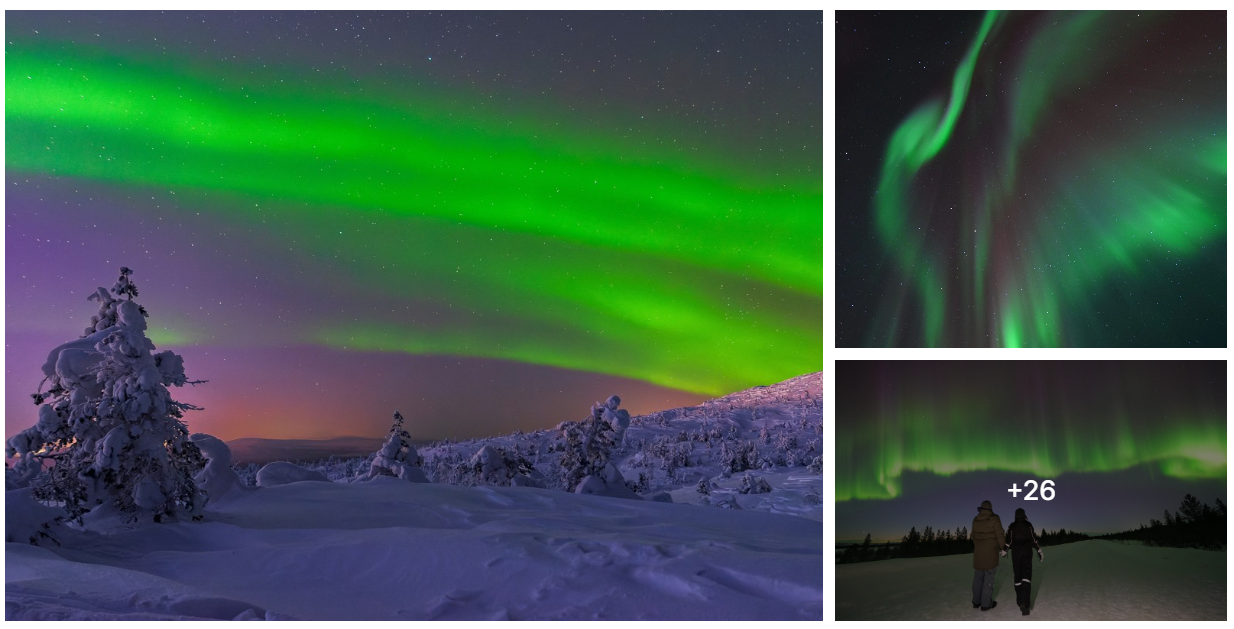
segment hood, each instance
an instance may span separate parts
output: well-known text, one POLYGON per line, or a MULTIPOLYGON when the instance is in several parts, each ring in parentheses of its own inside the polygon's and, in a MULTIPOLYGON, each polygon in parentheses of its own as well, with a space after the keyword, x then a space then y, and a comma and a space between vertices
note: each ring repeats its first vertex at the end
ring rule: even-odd
POLYGON ((1015 512, 1015 519, 1018 521, 1022 520, 1026 520, 1026 514, 1023 508, 1017 508, 1015 512))

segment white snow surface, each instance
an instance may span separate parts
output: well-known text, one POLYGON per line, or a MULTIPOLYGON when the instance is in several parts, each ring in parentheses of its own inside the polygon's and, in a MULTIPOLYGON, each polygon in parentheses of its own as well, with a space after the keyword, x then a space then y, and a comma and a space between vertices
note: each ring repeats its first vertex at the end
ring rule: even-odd
POLYGON ((1023 616, 1017 606, 1010 557, 1001 559, 996 573, 993 599, 999 604, 987 612, 972 608, 972 554, 836 565, 836 620, 1004 620, 1226 620, 1226 553, 1191 549, 1148 547, 1138 543, 1091 540, 1045 548, 1045 562, 1033 562, 1030 616, 1023 616))
POLYGON ((834 559, 824 544, 823 523, 799 517, 645 501, 621 500, 525 487, 467 487, 408 483, 391 477, 364 483, 295 483, 238 494, 222 504, 208 507, 204 521, 121 527, 103 533, 58 529, 60 545, 5 544, 6 619, 266 619, 367 620, 456 619, 823 619, 823 564, 834 559))
POLYGON ((328 478, 320 471, 309 469, 288 462, 276 461, 263 466, 256 474, 256 486, 266 488, 307 481, 328 482, 328 478))

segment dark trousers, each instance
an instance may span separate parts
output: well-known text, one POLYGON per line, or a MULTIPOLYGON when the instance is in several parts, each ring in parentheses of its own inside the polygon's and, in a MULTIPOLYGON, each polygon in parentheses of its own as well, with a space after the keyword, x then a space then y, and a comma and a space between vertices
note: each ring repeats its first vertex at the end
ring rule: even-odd
POLYGON ((1013 563, 1013 574, 1018 606, 1022 608, 1028 607, 1030 603, 1030 595, 1032 571, 1032 561, 1033 549, 1027 546, 1023 548, 1013 548, 1011 552, 1013 563))
POLYGON ((980 606, 983 609, 989 609, 992 605, 992 596, 995 574, 997 567, 988 570, 975 570, 973 585, 973 603, 980 606))

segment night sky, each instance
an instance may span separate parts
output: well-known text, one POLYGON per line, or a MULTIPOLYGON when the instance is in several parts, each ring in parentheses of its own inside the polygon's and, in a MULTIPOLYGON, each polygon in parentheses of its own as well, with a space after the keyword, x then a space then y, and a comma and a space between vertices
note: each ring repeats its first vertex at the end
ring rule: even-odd
POLYGON ((836 540, 861 539, 868 532, 876 539, 899 539, 911 529, 970 527, 978 505, 988 498, 1006 526, 1022 507, 1038 530, 1063 528, 1092 533, 1115 532, 1146 525, 1168 508, 1173 512, 1188 492, 1212 506, 1216 498, 1226 501, 1226 365, 1224 361, 906 361, 892 362, 836 361, 836 540), (1027 479, 1055 481, 1055 499, 1027 501, 1008 492, 1014 483, 1022 489, 1027 479))
POLYGON ((617 392, 633 413, 678 406, 823 368, 822 11, 758 13, 184 13, 6 12, 6 436, 33 423, 40 366, 53 346, 78 337, 96 309, 85 295, 114 282, 120 265, 132 267, 156 345, 184 355, 187 375, 210 383, 172 394, 207 409, 187 416, 191 429, 229 438, 383 435, 398 408, 416 438, 467 437, 546 427, 584 415, 592 402, 617 392))
POLYGON ((1226 13, 838 12, 836 19, 837 346, 943 346, 1226 347, 1226 13))

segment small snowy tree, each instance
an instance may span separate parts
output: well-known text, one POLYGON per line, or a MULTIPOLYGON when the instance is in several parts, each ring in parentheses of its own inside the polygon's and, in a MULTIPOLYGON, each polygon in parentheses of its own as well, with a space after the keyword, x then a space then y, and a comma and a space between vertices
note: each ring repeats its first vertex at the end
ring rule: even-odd
POLYGON ((751 441, 744 441, 726 440, 721 443, 720 462, 722 473, 731 474, 758 468, 761 462, 760 456, 755 443, 751 441))
POLYGON ((150 516, 156 521, 179 515, 197 515, 206 502, 193 477, 206 462, 189 437, 182 412, 198 408, 172 400, 167 387, 188 384, 181 356, 169 351, 154 353, 155 346, 146 336, 148 312, 133 299, 139 295, 128 268, 121 267, 119 279, 110 291, 100 286, 88 299, 99 301, 99 307, 82 337, 53 349, 42 369, 49 389, 32 394, 39 411, 38 423, 7 440, 6 455, 18 458, 14 476, 27 482, 32 478, 35 498, 64 505, 70 519, 79 520, 82 515, 104 504, 114 508, 135 520, 150 516), (44 473, 47 462, 54 464, 44 473))
POLYGON ((190 436, 190 440, 202 453, 206 461, 204 468, 195 475, 194 480, 198 486, 212 500, 217 501, 225 495, 242 491, 245 485, 232 466, 230 449, 223 441, 212 435, 197 433, 190 436))
POLYGON ((711 494, 711 490, 710 485, 707 478, 703 477, 699 482, 696 488, 699 494, 704 496, 708 496, 711 494))
POLYGON ((738 491, 742 494, 755 494, 768 493, 773 490, 764 477, 754 476, 748 473, 742 477, 741 486, 738 491))
POLYGON ((808 471, 815 474, 822 474, 824 471, 824 460, 821 454, 814 458, 807 466, 808 471))
POLYGON ((389 434, 371 463, 368 479, 380 476, 394 476, 412 482, 427 483, 428 479, 421 468, 422 461, 411 441, 411 436, 403 427, 404 417, 397 411, 393 415, 394 421, 389 434))

